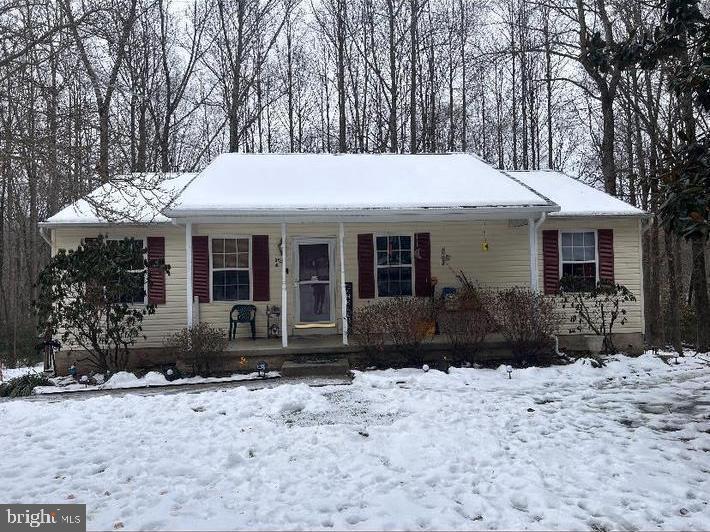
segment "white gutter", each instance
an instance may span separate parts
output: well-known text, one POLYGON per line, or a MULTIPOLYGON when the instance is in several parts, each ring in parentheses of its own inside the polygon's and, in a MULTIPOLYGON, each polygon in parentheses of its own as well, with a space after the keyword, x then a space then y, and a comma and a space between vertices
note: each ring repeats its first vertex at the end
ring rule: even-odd
POLYGON ((166 210, 164 215, 175 219, 190 218, 234 217, 242 220, 246 218, 259 218, 278 217, 282 220, 286 217, 291 217, 320 219, 330 217, 337 220, 346 217, 373 217, 452 216, 498 215, 503 218, 517 217, 524 218, 542 211, 553 212, 560 211, 560 206, 551 202, 546 204, 462 206, 401 207, 378 207, 332 208, 325 207, 315 208, 282 208, 277 206, 265 208, 226 209, 203 207, 205 208, 178 210, 166 210))

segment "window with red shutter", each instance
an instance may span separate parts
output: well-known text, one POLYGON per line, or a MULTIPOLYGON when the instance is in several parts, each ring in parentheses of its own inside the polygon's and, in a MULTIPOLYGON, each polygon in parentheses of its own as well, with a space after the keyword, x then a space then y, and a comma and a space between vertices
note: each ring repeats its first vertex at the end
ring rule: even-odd
POLYGON ((413 276, 412 271, 413 260, 412 239, 411 235, 403 235, 399 236, 377 236, 375 240, 376 253, 377 297, 398 296, 411 296, 413 292, 412 283, 413 276))
POLYGON ((358 258, 358 293, 360 299, 375 298, 374 255, 373 233, 367 234, 358 234, 357 254, 358 258))
POLYGON ((614 282, 615 277, 614 272, 614 254, 613 229, 599 229, 597 232, 597 245, 599 265, 599 279, 601 280, 614 282))
POLYGON ((561 275, 565 290, 570 291, 587 291, 593 289, 597 281, 596 231, 562 231, 560 237, 561 268, 562 267, 561 275))
POLYGON ((205 303, 210 301, 209 290, 209 240, 207 236, 192 236, 192 243, 193 267, 193 295, 199 298, 200 303, 205 303))
POLYGON ((161 267, 165 262, 165 237, 147 237, 147 249, 148 261, 150 265, 148 271, 148 302, 151 304, 165 304, 166 300, 166 274, 165 269, 161 267))
POLYGON ((543 282, 545 294, 554 294, 558 292, 560 279, 559 264, 559 238, 557 230, 543 230, 543 282))
POLYGON ((430 233, 417 233, 415 236, 415 295, 423 297, 432 296, 431 269, 431 252, 430 233))
POLYGON ((268 301, 270 297, 269 270, 269 240, 268 235, 252 235, 252 267, 253 289, 253 301, 268 301))

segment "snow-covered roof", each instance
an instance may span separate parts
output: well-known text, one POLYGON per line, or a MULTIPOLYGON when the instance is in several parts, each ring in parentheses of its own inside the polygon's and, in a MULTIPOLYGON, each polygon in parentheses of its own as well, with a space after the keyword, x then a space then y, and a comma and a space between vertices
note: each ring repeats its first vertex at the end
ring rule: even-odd
POLYGON ((486 207, 556 207, 538 194, 476 157, 468 154, 424 154, 418 155, 384 154, 262 154, 227 153, 217 157, 191 182, 167 212, 171 217, 212 214, 238 214, 247 212, 288 211, 369 210, 452 209, 486 207))
POLYGON ((332 211, 342 212, 423 211, 508 208, 542 210, 558 216, 623 215, 644 215, 643 211, 557 171, 499 171, 473 155, 465 154, 408 155, 394 154, 247 154, 230 153, 220 155, 200 173, 166 174, 149 173, 120 176, 49 218, 43 225, 130 223, 167 223, 173 218, 214 215, 332 211))
POLYGON ((561 172, 545 170, 535 171, 508 171, 510 175, 549 199, 561 207, 561 211, 549 214, 555 216, 589 216, 594 215, 637 216, 644 215, 643 211, 617 198, 590 186, 561 172))
POLYGON ((142 173, 117 176, 110 184, 102 185, 87 196, 66 207, 46 220, 45 225, 94 224, 119 223, 163 223, 171 221, 162 212, 196 174, 192 173, 165 173, 142 173))

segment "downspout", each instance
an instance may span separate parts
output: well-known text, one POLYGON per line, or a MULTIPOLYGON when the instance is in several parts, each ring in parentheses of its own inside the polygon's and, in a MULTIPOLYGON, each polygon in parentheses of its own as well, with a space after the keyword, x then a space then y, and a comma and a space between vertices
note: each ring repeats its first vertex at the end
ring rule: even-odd
POLYGON ((186 271, 186 320, 188 329, 193 327, 193 307, 194 303, 193 294, 193 274, 192 251, 192 223, 189 221, 185 221, 185 249, 186 271))
POLYGON ((537 292, 539 286, 538 277, 539 279, 538 266, 538 240, 537 235, 539 229, 546 219, 546 212, 543 211, 539 219, 536 222, 533 217, 528 218, 529 237, 530 269, 530 289, 537 292))

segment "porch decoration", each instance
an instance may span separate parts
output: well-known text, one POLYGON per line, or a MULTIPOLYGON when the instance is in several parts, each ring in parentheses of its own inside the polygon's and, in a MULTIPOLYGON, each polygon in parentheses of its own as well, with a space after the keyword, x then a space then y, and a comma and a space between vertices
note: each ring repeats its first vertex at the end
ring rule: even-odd
POLYGON ((443 266, 449 263, 449 262, 451 258, 450 254, 446 254, 446 248, 442 246, 441 251, 441 265, 443 266))
POLYGON ((262 378, 265 378, 268 371, 268 365, 266 361, 259 361, 256 365, 257 373, 258 371, 258 376, 262 378))
POLYGON ((181 377, 181 375, 179 371, 175 366, 171 365, 169 366, 168 366, 164 369, 163 373, 165 377, 168 382, 171 382, 181 377))
POLYGON ((274 267, 279 269, 282 265, 283 259, 283 239, 280 239, 277 245, 278 250, 278 254, 274 256, 274 267))
POLYGON ((276 338, 280 337, 281 333, 281 310, 280 306, 276 305, 267 305, 265 311, 267 318, 267 338, 276 338))

